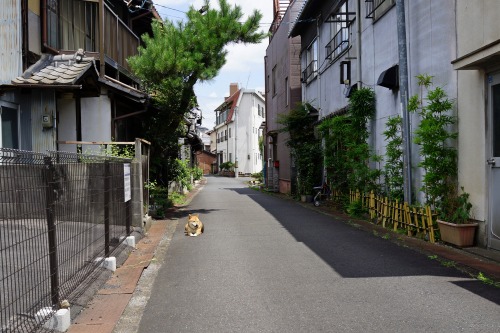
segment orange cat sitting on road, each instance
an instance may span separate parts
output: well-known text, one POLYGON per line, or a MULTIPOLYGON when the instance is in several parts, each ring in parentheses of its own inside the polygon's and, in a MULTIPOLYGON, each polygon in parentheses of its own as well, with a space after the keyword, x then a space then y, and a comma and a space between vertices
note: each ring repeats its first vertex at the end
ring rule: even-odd
POLYGON ((200 219, 199 218, 198 214, 189 214, 188 221, 185 226, 185 234, 188 236, 197 236, 204 232, 204 226, 200 219))

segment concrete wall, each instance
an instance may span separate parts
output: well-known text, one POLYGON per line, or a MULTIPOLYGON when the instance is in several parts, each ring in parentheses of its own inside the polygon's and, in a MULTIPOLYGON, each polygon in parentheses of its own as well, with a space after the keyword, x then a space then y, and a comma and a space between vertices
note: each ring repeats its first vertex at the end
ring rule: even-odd
POLYGON ((488 116, 488 94, 487 85, 490 75, 500 72, 500 64, 498 60, 500 37, 500 8, 496 0, 480 0, 472 2, 464 0, 456 0, 457 41, 457 60, 455 64, 458 80, 458 89, 460 93, 457 100, 459 120, 459 179, 460 183, 470 195, 470 199, 473 204, 473 214, 475 219, 484 222, 480 224, 478 240, 481 245, 487 244, 488 238, 489 219, 493 218, 489 215, 490 207, 489 203, 496 199, 489 196, 490 186, 495 186, 489 182, 489 175, 490 167, 485 162, 491 155, 491 144, 488 138, 490 134, 490 126, 488 116))
MULTIPOLYGON (((372 88, 376 95, 376 115, 369 127, 371 134, 369 141, 374 153, 385 156, 385 139, 383 135, 388 118, 401 113, 399 89, 392 90, 376 84, 381 73, 399 62, 396 9, 394 6, 376 20, 366 17, 366 8, 361 4, 361 25, 361 69, 356 68, 358 55, 357 44, 357 21, 350 26, 350 49, 337 59, 327 60, 325 46, 331 39, 329 23, 323 22, 319 27, 318 65, 319 69, 317 78, 307 83, 303 83, 303 99, 319 109, 322 118, 348 105, 345 86, 340 83, 340 61, 351 61, 351 80, 353 85, 359 73, 362 86, 372 88)), ((419 94, 420 90, 417 83, 416 75, 423 74, 432 75, 435 86, 441 86, 447 93, 450 99, 457 99, 457 74, 453 71, 452 60, 456 58, 455 13, 455 0, 444 0, 442 1, 405 1, 409 72, 409 95, 419 94)), ((421 171, 417 166, 419 159, 419 146, 412 145, 412 162, 414 174, 414 191, 419 199, 424 199, 418 189, 421 185, 421 171)), ((302 39, 302 69, 306 66, 304 52, 309 43, 302 39)), ((411 115, 411 132, 418 126, 418 116, 411 115)), ((326 20, 332 12, 322 12, 322 21, 326 20)), ((355 2, 349 2, 349 11, 355 12, 355 2)), ((316 26, 310 25, 309 30, 316 30, 316 26)))
POLYGON ((265 143, 265 162, 270 163, 274 161, 279 161, 280 166, 277 170, 278 174, 279 190, 282 193, 291 193, 291 188, 292 174, 290 150, 286 144, 288 137, 288 133, 277 133, 282 126, 277 123, 279 114, 286 114, 301 101, 301 85, 300 80, 301 76, 300 57, 300 52, 301 40, 300 36, 292 38, 288 38, 290 26, 289 22, 293 21, 302 5, 302 1, 295 1, 287 10, 277 30, 274 34, 266 51, 266 66, 265 70, 268 81, 266 89, 266 131, 275 134, 275 139, 272 144, 268 138, 265 143), (272 73, 274 67, 276 69, 276 82, 272 82, 272 73), (276 85, 276 94, 272 93, 272 85, 276 85), (288 86, 285 85, 288 79, 288 86), (272 155, 276 152, 276 156, 272 155), (276 149, 272 146, 275 145, 276 149))
MULTIPOLYGON (((106 90, 103 88, 99 97, 93 98, 81 98, 81 107, 82 141, 112 141, 111 132, 111 100, 108 98, 106 90)), ((100 148, 95 146, 83 146, 83 152, 89 152, 100 148)))

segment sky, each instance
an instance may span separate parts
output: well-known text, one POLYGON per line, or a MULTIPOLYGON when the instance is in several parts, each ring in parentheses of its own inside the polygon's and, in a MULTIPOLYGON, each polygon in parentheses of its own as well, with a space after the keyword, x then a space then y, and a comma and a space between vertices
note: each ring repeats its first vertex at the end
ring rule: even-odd
MULTIPOLYGON (((202 126, 211 129, 215 124, 215 110, 224 100, 229 94, 229 89, 230 83, 238 83, 240 88, 255 89, 263 92, 265 86, 264 63, 264 58, 269 39, 265 38, 260 44, 235 44, 227 46, 228 54, 226 58, 226 63, 214 80, 208 82, 198 83, 195 87, 195 91, 203 117, 202 126)), ((204 0, 153 0, 155 7, 162 18, 170 21, 186 20, 186 13, 191 5, 195 8, 201 8, 204 3, 204 0)), ((273 0, 227 0, 229 4, 241 6, 244 15, 243 20, 257 8, 263 15, 261 22, 261 30, 267 33, 272 22, 273 12, 273 0)), ((211 0, 210 5, 218 9, 218 0, 211 0)))

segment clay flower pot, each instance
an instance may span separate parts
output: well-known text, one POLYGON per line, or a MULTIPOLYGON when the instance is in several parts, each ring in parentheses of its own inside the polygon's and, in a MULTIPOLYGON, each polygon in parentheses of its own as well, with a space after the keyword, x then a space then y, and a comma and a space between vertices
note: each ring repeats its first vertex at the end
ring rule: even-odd
POLYGON ((459 247, 466 247, 473 246, 476 227, 478 226, 478 223, 473 223, 459 224, 453 223, 437 220, 439 227, 441 235, 441 239, 446 242, 453 244, 459 247))

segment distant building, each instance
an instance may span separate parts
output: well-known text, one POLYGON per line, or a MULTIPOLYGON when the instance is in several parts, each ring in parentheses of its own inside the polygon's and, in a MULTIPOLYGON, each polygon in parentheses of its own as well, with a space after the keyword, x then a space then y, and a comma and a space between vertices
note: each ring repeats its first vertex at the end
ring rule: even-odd
POLYGON ((203 150, 207 151, 211 151, 210 147, 211 141, 210 135, 210 131, 208 128, 204 127, 198 127, 197 129, 197 133, 203 144, 203 150))
POLYGON ((215 148, 212 152, 217 155, 217 167, 223 163, 230 162, 234 163, 236 175, 241 174, 250 174, 262 171, 263 165, 263 160, 261 152, 259 148, 259 139, 263 134, 261 126, 265 118, 265 97, 259 92, 252 89, 239 89, 237 83, 230 83, 230 94, 220 106, 216 108, 216 124, 212 134, 215 138, 215 148))
POLYGON ((294 21, 303 5, 303 0, 290 2, 274 1, 274 19, 270 29, 270 42, 266 52, 265 64, 266 86, 266 126, 265 133, 267 137, 265 144, 266 176, 266 184, 268 188, 281 193, 292 193, 294 172, 289 148, 286 143, 289 137, 287 132, 279 132, 281 126, 278 122, 278 115, 287 113, 301 101, 301 68, 299 55, 301 47, 301 37, 288 38, 290 23, 294 21))

